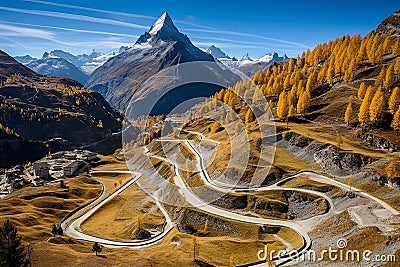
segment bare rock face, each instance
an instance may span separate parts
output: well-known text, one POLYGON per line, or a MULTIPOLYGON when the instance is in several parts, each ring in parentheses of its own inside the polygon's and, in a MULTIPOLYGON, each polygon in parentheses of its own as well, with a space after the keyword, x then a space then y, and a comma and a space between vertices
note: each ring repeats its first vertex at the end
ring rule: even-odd
POLYGON ((390 152, 396 152, 400 151, 400 149, 398 145, 385 139, 372 134, 371 134, 360 132, 357 136, 358 138, 366 144, 370 146, 386 150, 390 152))
POLYGON ((361 170, 362 168, 376 160, 376 159, 360 154, 346 151, 329 144, 325 144, 317 142, 310 138, 307 138, 293 132, 288 132, 283 141, 279 142, 278 144, 284 147, 294 155, 303 159, 319 163, 325 172, 330 174, 343 176, 352 174, 361 170))
MULTIPOLYGON (((86 86, 102 94, 109 102, 112 106, 121 110, 125 110, 131 102, 140 109, 141 105, 147 106, 148 102, 146 98, 159 93, 160 87, 167 87, 170 81, 164 80, 160 83, 152 87, 141 88, 142 84, 161 70, 187 62, 215 62, 213 57, 209 54, 204 52, 192 44, 188 37, 178 31, 168 14, 164 13, 154 24, 149 31, 140 36, 136 43, 130 48, 124 51, 111 59, 93 72, 88 81, 86 86)), ((187 86, 164 102, 153 114, 168 113, 174 105, 179 104, 184 100, 193 98, 199 96, 207 97, 220 90, 221 86, 211 85, 205 86, 187 86)), ((218 72, 222 70, 209 70, 209 72, 218 72)), ((240 78, 237 77, 233 82, 240 78)))
POLYGON ((376 32, 377 32, 384 35, 389 34, 393 35, 398 36, 400 35, 400 10, 399 10, 387 18, 377 27, 376 32))

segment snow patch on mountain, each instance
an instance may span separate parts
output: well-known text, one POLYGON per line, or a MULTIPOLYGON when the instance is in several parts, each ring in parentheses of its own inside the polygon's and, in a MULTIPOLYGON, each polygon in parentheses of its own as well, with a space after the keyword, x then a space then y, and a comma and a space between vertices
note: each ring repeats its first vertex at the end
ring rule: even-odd
POLYGON ((160 18, 154 23, 149 32, 152 35, 154 35, 158 33, 162 28, 163 26, 168 24, 168 22, 167 20, 169 17, 167 13, 168 12, 164 12, 160 18))
POLYGON ((276 62, 280 62, 285 61, 289 59, 286 55, 280 56, 275 52, 269 53, 264 55, 259 58, 251 58, 248 53, 243 56, 239 61, 234 57, 230 57, 224 52, 219 48, 213 45, 206 50, 205 50, 208 54, 212 55, 215 59, 222 63, 229 68, 239 70, 243 72, 250 77, 254 75, 255 73, 264 69, 276 62))
POLYGON ((84 85, 89 77, 85 74, 73 64, 64 59, 51 56, 47 56, 40 59, 34 59, 27 62, 24 65, 42 75, 53 76, 57 76, 70 78, 79 82, 84 85))
POLYGON ((230 59, 230 57, 219 48, 213 45, 210 46, 210 47, 205 50, 205 52, 211 55, 215 58, 223 58, 230 59))

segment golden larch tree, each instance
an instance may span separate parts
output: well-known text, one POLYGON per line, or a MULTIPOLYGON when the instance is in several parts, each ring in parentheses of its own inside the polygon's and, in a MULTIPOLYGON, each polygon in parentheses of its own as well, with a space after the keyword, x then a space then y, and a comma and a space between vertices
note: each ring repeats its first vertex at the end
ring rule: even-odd
POLYGON ((366 93, 367 89, 366 84, 363 82, 362 82, 359 87, 358 92, 358 97, 359 99, 363 99, 366 93))
POLYGON ((393 46, 392 51, 392 56, 396 56, 400 55, 400 38, 396 38, 396 40, 393 46))
POLYGON ((400 91, 399 87, 395 87, 392 92, 389 99, 388 103, 389 111, 392 115, 393 114, 396 112, 400 105, 400 91))
POLYGON ((290 107, 288 113, 288 117, 292 118, 293 117, 296 115, 296 107, 295 109, 294 105, 290 105, 290 107))
POLYGON ((363 127, 369 123, 370 116, 369 115, 369 109, 373 95, 374 95, 374 88, 371 86, 369 86, 365 95, 363 99, 363 101, 360 107, 360 109, 358 115, 358 121, 361 123, 362 127, 363 127))
POLYGON ((289 106, 287 94, 286 92, 282 92, 279 96, 277 110, 277 116, 281 119, 287 118, 289 109, 289 106))
POLYGON ((397 80, 400 73, 400 59, 397 59, 395 63, 394 64, 394 71, 395 77, 397 80))
POLYGON ((353 96, 350 96, 349 101, 349 103, 346 109, 344 119, 348 126, 350 124, 352 116, 353 116, 353 96))
POLYGON ((325 64, 324 65, 320 70, 318 73, 317 80, 319 84, 323 84, 324 83, 326 79, 326 76, 327 68, 325 64))
POLYGON ((190 250, 193 256, 193 260, 195 261, 197 256, 199 255, 199 245, 197 241, 195 236, 193 236, 190 243, 190 250))
POLYGON ((311 93, 308 91, 304 91, 301 95, 298 102, 297 107, 297 113, 302 114, 304 115, 309 107, 311 103, 311 93))
POLYGON ((391 45, 392 45, 392 37, 391 35, 387 35, 384 41, 383 46, 383 50, 385 54, 388 53, 389 53, 391 45))
POLYGON ((211 126, 210 131, 211 133, 215 133, 220 129, 221 125, 219 122, 215 121, 211 126))
POLYGON ((389 88, 389 86, 393 83, 394 79, 394 64, 391 64, 388 68, 385 75, 385 80, 384 78, 383 84, 385 88, 389 88))
POLYGON ((397 133, 398 135, 400 128, 400 106, 394 115, 391 125, 391 126, 397 133))
POLYGON ((308 78, 306 86, 306 90, 310 91, 311 92, 312 92, 317 81, 317 75, 315 71, 313 71, 308 78))
POLYGON ((370 116, 370 120, 373 124, 374 123, 380 120, 380 119, 383 115, 385 108, 385 101, 384 94, 381 88, 379 88, 374 95, 374 96, 372 99, 371 104, 369 110, 370 116))
MULTIPOLYGON (((335 73, 334 66, 330 64, 329 65, 328 69, 327 67, 326 76, 326 81, 331 84, 331 82, 332 84, 335 76, 335 73)), ((332 57, 333 59, 335 58, 333 57, 332 57)))
POLYGON ((387 178, 392 179, 399 177, 399 174, 396 161, 395 160, 391 160, 385 168, 385 173, 387 177, 387 178))
POLYGON ((209 224, 209 220, 207 219, 206 218, 204 225, 204 231, 208 231, 209 224))
POLYGON ((378 76, 376 77, 375 84, 376 87, 382 86, 385 78, 386 76, 386 68, 383 66, 378 76))
POLYGON ((254 114, 251 109, 252 108, 248 108, 248 109, 245 115, 245 126, 248 131, 250 127, 250 123, 254 121, 254 114))
POLYGON ((348 67, 345 71, 345 73, 344 78, 343 78, 346 83, 350 81, 350 80, 353 76, 353 72, 355 69, 357 64, 356 62, 356 58, 353 58, 350 62, 349 66, 348 67))
POLYGON ((384 53, 383 43, 379 44, 375 51, 374 59, 374 63, 377 64, 377 63, 382 62, 384 53))

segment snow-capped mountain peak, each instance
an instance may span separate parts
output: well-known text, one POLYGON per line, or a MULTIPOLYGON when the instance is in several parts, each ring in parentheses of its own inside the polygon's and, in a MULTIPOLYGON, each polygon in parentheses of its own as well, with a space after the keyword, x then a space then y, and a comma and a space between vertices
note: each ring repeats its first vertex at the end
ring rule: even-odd
POLYGON ((154 35, 158 34, 161 30, 174 31, 178 31, 175 26, 172 20, 168 14, 167 12, 164 12, 160 18, 154 23, 150 29, 149 34, 154 35))
POLYGON ((276 53, 273 54, 269 53, 263 56, 258 59, 259 62, 269 62, 274 59, 274 55, 276 54, 277 55, 276 53))
POLYGON ((148 49, 153 45, 159 42, 179 41, 183 43, 187 43, 190 42, 186 35, 180 33, 174 24, 170 16, 166 12, 160 17, 156 21, 151 27, 149 32, 145 32, 144 34, 140 36, 136 43, 135 42, 134 48, 141 49, 148 49))
POLYGON ((215 58, 230 59, 230 57, 219 48, 213 45, 212 45, 207 49, 206 48, 205 52, 211 55, 215 58))
MULTIPOLYGON (((285 54, 281 57, 275 52, 273 53, 269 53, 259 58, 251 58, 248 53, 243 56, 239 61, 235 57, 229 58, 217 57, 218 60, 229 68, 236 69, 241 71, 250 77, 254 75, 255 73, 264 69, 274 63, 279 62, 285 61, 289 59, 285 54)), ((212 46, 205 51, 207 52, 215 57, 211 52, 216 46, 212 46)), ((216 48, 219 50, 221 49, 216 48)))
POLYGON ((248 53, 244 55, 240 61, 253 61, 250 57, 248 53))

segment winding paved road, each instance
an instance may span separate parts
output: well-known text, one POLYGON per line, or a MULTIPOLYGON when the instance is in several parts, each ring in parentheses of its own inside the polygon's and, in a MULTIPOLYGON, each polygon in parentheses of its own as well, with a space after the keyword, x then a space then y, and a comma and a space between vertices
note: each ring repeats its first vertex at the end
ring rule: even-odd
MULTIPOLYGON (((94 174, 99 173, 126 173, 135 175, 134 177, 117 190, 105 198, 100 202, 91 208, 85 213, 77 218, 69 220, 65 220, 61 225, 64 230, 65 234, 76 239, 78 239, 93 242, 98 242, 106 246, 111 247, 122 247, 141 248, 149 246, 154 244, 162 240, 173 228, 173 224, 168 214, 162 205, 156 200, 156 204, 163 214, 166 220, 161 233, 150 238, 146 240, 126 242, 120 241, 111 240, 103 238, 90 235, 83 232, 80 227, 82 223, 88 219, 91 216, 99 209, 108 202, 121 193, 133 184, 141 177, 141 173, 137 172, 124 171, 108 170, 96 170, 90 172, 94 174)), ((104 189, 100 197, 105 195, 104 189)))
MULTIPOLYGON (((260 225, 270 225, 291 228, 301 236, 303 240, 303 246, 297 249, 297 256, 301 255, 310 249, 312 242, 305 227, 301 226, 301 221, 294 221, 253 217, 240 214, 211 205, 203 201, 188 188, 180 174, 177 164, 169 159, 156 155, 151 155, 146 147, 144 147, 144 153, 151 157, 160 159, 169 163, 174 166, 175 177, 173 178, 174 182, 179 188, 179 193, 192 205, 204 212, 217 216, 232 220, 260 225)), ((107 246, 120 247, 143 248, 154 244, 162 240, 174 226, 168 214, 160 203, 156 200, 157 205, 165 217, 166 221, 163 232, 147 240, 140 241, 124 242, 106 239, 89 235, 81 231, 80 225, 98 210, 102 206, 129 187, 139 179, 141 174, 138 172, 106 170, 102 171, 98 170, 91 173, 125 173, 134 174, 133 178, 116 191, 91 208, 84 214, 74 219, 68 219, 61 224, 66 234, 74 238, 94 242, 98 242, 107 246)), ((157 141, 168 142, 183 142, 196 155, 200 176, 207 186, 224 193, 249 191, 247 192, 275 190, 295 191, 314 195, 325 199, 329 206, 329 212, 317 216, 326 216, 331 213, 334 207, 333 200, 321 192, 305 189, 281 187, 286 181, 302 175, 307 175, 313 180, 334 185, 346 190, 351 188, 347 185, 323 175, 308 171, 302 172, 271 185, 254 188, 242 187, 236 187, 214 181, 209 176, 204 165, 204 159, 199 151, 192 144, 193 140, 187 140, 161 139, 157 141)), ((352 188, 353 191, 378 203, 394 215, 398 215, 400 213, 385 202, 358 189, 352 188)), ((281 266, 293 260, 287 255, 274 259, 277 266, 281 266)), ((186 131, 191 133, 200 135, 201 140, 210 140, 219 145, 219 142, 206 138, 203 134, 194 132, 186 131)), ((265 263, 257 262, 245 266, 265 266, 265 263)))

